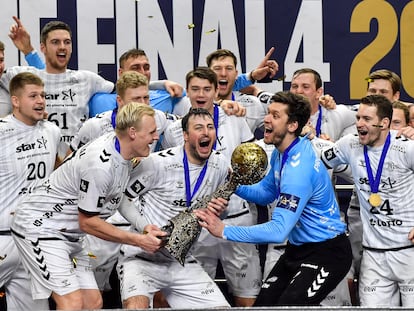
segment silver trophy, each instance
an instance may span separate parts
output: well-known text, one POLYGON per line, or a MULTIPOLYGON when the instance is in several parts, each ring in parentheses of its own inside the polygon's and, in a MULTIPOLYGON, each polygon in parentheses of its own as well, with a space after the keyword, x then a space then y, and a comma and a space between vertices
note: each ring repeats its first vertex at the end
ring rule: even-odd
POLYGON ((198 219, 192 211, 196 209, 205 208, 212 198, 222 198, 229 200, 230 196, 234 193, 238 185, 247 185, 256 183, 262 179, 266 172, 268 162, 266 152, 258 145, 254 143, 243 143, 236 148, 232 154, 231 163, 233 171, 229 181, 220 186, 215 192, 208 196, 202 198, 186 210, 181 212, 170 220, 167 224, 160 229, 169 233, 166 243, 165 248, 168 252, 184 266, 185 258, 190 248, 200 235, 201 227, 198 222, 198 219))

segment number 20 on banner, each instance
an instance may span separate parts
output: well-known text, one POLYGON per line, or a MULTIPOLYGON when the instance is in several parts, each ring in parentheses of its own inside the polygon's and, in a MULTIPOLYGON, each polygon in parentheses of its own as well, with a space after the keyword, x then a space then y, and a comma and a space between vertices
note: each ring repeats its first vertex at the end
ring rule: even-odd
MULTIPOLYGON (((351 64, 350 73, 350 97, 357 100, 366 94, 366 86, 365 79, 369 74, 373 66, 389 53, 400 35, 400 57, 401 77, 404 89, 410 97, 414 97, 414 1, 408 2, 401 12, 400 22, 395 11, 391 4, 386 1, 380 0, 366 0, 360 2, 355 8, 351 16, 350 27, 350 32, 370 32, 370 24, 373 19, 377 19, 378 29, 377 36, 363 49, 358 53, 351 64)), ((392 68, 384 68, 392 70, 392 68)))

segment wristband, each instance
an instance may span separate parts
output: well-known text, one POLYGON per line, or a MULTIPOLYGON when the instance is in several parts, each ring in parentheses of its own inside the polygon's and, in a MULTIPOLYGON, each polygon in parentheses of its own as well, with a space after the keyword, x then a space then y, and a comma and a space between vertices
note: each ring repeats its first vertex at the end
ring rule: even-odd
POLYGON ((254 83, 258 80, 254 79, 253 74, 254 70, 252 70, 249 74, 249 78, 252 83, 254 83))

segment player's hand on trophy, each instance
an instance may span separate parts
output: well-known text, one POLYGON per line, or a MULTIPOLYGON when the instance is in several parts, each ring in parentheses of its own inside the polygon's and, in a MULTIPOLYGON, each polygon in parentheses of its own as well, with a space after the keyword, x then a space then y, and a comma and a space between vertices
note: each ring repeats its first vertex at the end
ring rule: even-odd
POLYGON ((199 221, 200 226, 204 227, 205 228, 214 236, 219 238, 223 238, 223 232, 225 225, 220 219, 219 217, 212 212, 207 209, 200 209, 193 211, 200 220, 199 221))
POLYGON ((207 208, 208 210, 217 216, 220 217, 221 214, 226 210, 228 205, 228 201, 223 198, 212 198, 212 200, 208 203, 207 208))
POLYGON ((154 253, 159 250, 159 249, 165 245, 165 238, 167 237, 168 233, 161 230, 156 226, 151 224, 144 226, 144 230, 142 236, 141 234, 142 241, 141 239, 137 245, 137 246, 142 247, 141 248, 150 253, 154 253))

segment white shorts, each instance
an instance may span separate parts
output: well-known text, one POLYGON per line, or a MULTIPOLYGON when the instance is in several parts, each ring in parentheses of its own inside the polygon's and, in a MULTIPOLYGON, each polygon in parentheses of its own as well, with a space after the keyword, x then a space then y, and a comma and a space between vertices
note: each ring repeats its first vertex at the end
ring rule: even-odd
POLYGON ((19 253, 11 235, 0 235, 0 287, 4 286, 6 295, 7 307, 7 311, 34 310, 49 310, 48 299, 33 300, 30 288, 30 279, 21 262, 19 253))
MULTIPOLYGON (((214 279, 216 274, 216 270, 219 259, 221 263, 226 278, 229 291, 236 297, 249 298, 256 298, 260 290, 262 281, 262 275, 258 247, 254 244, 233 242, 226 240, 216 238, 203 229, 202 234, 191 250, 192 255, 200 262, 206 272, 214 279)), ((234 218, 226 218, 225 223, 231 225, 251 225, 256 223, 257 215, 251 213, 234 218)))
MULTIPOLYGON (((122 244, 120 243, 112 242, 104 240, 92 235, 86 235, 84 242, 84 248, 91 256, 91 264, 99 290, 102 291, 111 291, 110 279, 111 273, 117 262, 122 244)), ((118 211, 107 219, 106 222, 110 223, 122 230, 129 231, 131 226, 123 216, 118 211)))
POLYGON ((321 303, 320 302, 321 306, 352 306, 352 302, 351 300, 348 282, 348 277, 344 277, 338 284, 335 289, 333 289, 321 303))
POLYGON ((120 251, 122 244, 103 240, 95 236, 91 235, 86 235, 84 242, 84 248, 90 256, 90 261, 91 265, 98 287, 100 291, 111 291, 110 278, 111 273, 117 262, 120 251))
POLYGON ((195 260, 186 262, 184 267, 179 264, 178 261, 164 262, 152 262, 147 259, 142 259, 135 257, 125 257, 121 255, 117 267, 118 276, 120 281, 120 288, 122 301, 134 296, 147 296, 151 302, 156 291, 161 290, 172 309, 173 308, 201 308, 230 307, 223 294, 215 283, 195 260))
POLYGON ((409 248, 397 251, 374 251, 364 249, 362 257, 359 284, 359 291, 361 306, 374 307, 395 307, 401 306, 410 308, 414 307, 414 247, 409 248))
POLYGON ((353 263, 351 267, 351 274, 353 278, 359 275, 361 261, 362 251, 362 233, 363 235, 362 223, 360 215, 360 210, 354 207, 350 206, 347 210, 347 223, 349 235, 349 240, 351 244, 352 251, 353 257, 353 263))
POLYGON ((31 241, 27 239, 13 235, 15 242, 20 254, 24 266, 31 276, 32 293, 33 299, 44 299, 49 297, 53 292, 59 295, 65 295, 80 289, 98 289, 91 267, 89 257, 87 253, 82 247, 82 242, 72 242, 61 240, 43 240, 31 241))

